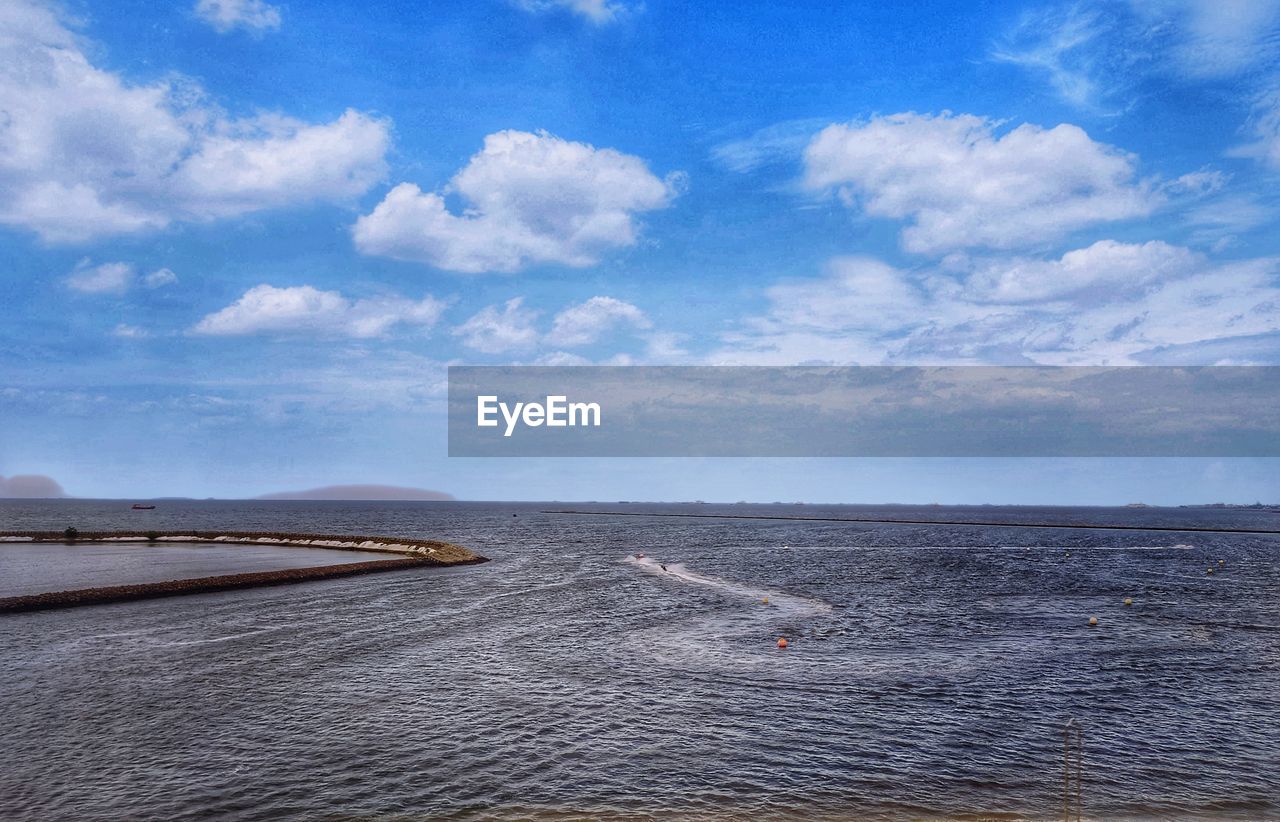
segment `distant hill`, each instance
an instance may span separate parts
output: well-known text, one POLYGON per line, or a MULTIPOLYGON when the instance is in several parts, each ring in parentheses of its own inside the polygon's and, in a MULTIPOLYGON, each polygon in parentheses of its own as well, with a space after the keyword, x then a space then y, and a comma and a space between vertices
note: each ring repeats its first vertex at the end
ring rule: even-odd
POLYGON ((50 477, 42 475, 17 475, 6 478, 0 475, 0 498, 63 498, 67 496, 61 486, 50 477))
POLYGON ((446 501, 455 500, 452 495, 442 492, 424 489, 383 485, 354 484, 326 486, 302 491, 281 492, 263 495, 253 498, 260 500, 346 500, 351 501, 368 500, 405 501, 446 501))

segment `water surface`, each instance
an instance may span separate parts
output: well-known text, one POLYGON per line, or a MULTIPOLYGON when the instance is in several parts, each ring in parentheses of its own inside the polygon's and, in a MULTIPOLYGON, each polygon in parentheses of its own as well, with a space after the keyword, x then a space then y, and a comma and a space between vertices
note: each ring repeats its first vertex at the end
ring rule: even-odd
MULTIPOLYGON (((1280 818, 1280 575, 1276 537, 819 522, 605 518, 539 514, 541 506, 440 503, 207 503, 163 505, 151 528, 231 528, 430 537, 464 544, 494 559, 492 563, 11 616, 0 619, 0 713, 7 723, 0 758, 0 818, 489 818, 570 813, 593 818, 850 816, 884 818, 1002 813, 1037 818, 1060 816, 1061 727, 1071 717, 1084 723, 1084 804, 1092 818, 1280 818)), ((627 510, 788 512, 812 515, 1065 520, 1266 527, 1277 516, 1251 512, 1148 509, 882 509, 803 506, 631 506, 627 510)), ((117 502, 13 503, 0 503, 5 528, 136 528, 117 502)))

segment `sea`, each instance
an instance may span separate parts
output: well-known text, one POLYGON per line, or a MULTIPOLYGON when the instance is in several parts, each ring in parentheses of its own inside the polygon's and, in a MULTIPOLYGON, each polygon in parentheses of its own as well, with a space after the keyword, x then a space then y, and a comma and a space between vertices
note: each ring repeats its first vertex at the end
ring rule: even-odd
MULTIPOLYGON (((0 616, 0 818, 7 820, 236 819, 1063 819, 1280 819, 1280 534, 1153 530, 1163 528, 1280 530, 1280 513, 1239 509, 412 502, 158 501, 155 511, 131 511, 127 501, 0 501, 0 529, 246 530, 421 537, 461 543, 492 560, 479 566, 416 569, 290 585, 0 616), (1146 530, 1044 528, 1042 523, 1128 526, 1146 530), (924 519, 914 524, 858 522, 854 519, 924 519)), ((65 579, 45 577, 41 584, 80 587, 86 568, 70 561, 65 579)))

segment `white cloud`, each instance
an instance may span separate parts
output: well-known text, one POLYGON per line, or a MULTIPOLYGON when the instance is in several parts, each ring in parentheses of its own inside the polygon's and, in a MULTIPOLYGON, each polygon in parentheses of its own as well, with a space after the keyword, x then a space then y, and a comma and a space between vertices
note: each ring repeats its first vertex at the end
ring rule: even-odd
POLYGON ((786 121, 766 126, 745 137, 730 140, 713 147, 711 151, 712 157, 721 164, 735 172, 746 173, 765 166, 793 162, 800 155, 816 133, 829 124, 829 120, 812 118, 786 121))
POLYGON ((1240 236, 1276 221, 1277 211, 1275 207, 1254 196, 1246 195, 1229 195, 1211 200, 1188 211, 1185 216, 1186 223, 1192 228, 1189 238, 1193 243, 1219 251, 1237 244, 1240 236))
POLYGON ((74 290, 84 293, 106 293, 123 294, 140 282, 151 290, 178 282, 176 274, 167 268, 161 268, 139 278, 133 264, 122 262, 111 262, 94 265, 89 258, 82 258, 65 280, 66 285, 74 290))
POLYGON ((1027 11, 993 49, 992 59, 1015 64, 1044 76, 1063 99, 1079 107, 1096 109, 1122 95, 1134 101, 1137 86, 1151 74, 1186 81, 1217 80, 1240 77, 1273 64, 1280 51, 1280 4, 1270 0, 1131 0, 1127 4, 1100 0, 1074 0, 1068 3, 1053 4, 1027 11))
POLYGON ((608 23, 617 19, 628 10, 627 6, 613 0, 512 0, 516 6, 530 12, 541 13, 558 10, 566 10, 577 14, 598 25, 608 23))
POLYGON ((819 287, 813 280, 777 284, 766 291, 774 309, 770 317, 782 327, 859 330, 870 330, 909 325, 922 319, 926 308, 925 296, 920 287, 910 282, 901 271, 871 257, 842 257, 831 261, 827 267, 827 276, 819 287), (818 291, 825 291, 829 299, 822 298, 818 291))
POLYGON ((322 291, 310 286, 300 286, 279 288, 264 284, 253 287, 233 304, 203 318, 191 331, 197 335, 228 336, 263 334, 372 338, 383 336, 398 324, 428 329, 436 323, 444 309, 444 303, 431 297, 416 301, 399 297, 378 297, 352 300, 335 291, 322 291))
POLYGON ((1280 87, 1275 87, 1258 96, 1247 128, 1252 134, 1252 141, 1229 152, 1235 156, 1250 157, 1261 162, 1275 170, 1280 170, 1280 87))
POLYGON ((534 324, 538 313, 523 307, 523 297, 509 299, 500 309, 496 306, 487 306, 451 332, 456 337, 460 337, 465 345, 480 352, 493 354, 532 349, 537 344, 539 336, 534 324))
POLYGON ((682 364, 691 360, 690 352, 684 348, 684 344, 687 339, 687 335, 677 332, 656 331, 647 335, 646 342, 645 361, 651 364, 666 365, 682 364))
POLYGON ((548 366, 625 366, 640 364, 635 357, 623 351, 600 360, 594 360, 574 353, 562 351, 553 351, 541 355, 533 361, 533 365, 548 366))
MULTIPOLYGON (((553 317, 550 331, 543 335, 537 326, 539 312, 525 307, 523 297, 512 298, 503 304, 485 307, 451 332, 468 347, 484 353, 530 352, 542 348, 558 349, 578 347, 595 343, 611 331, 623 327, 647 333, 653 324, 646 314, 635 305, 608 296, 595 296, 581 303, 566 306, 553 317)), ((684 357, 678 335, 653 332, 639 335, 652 356, 684 357)), ((542 364, 583 364, 593 361, 578 354, 552 349, 541 354, 536 361, 542 364)), ((631 362, 629 354, 616 353, 605 361, 610 363, 631 362)))
POLYGON ((1214 361, 1235 346, 1248 351, 1259 336, 1280 334, 1280 258, 1217 264, 1194 252, 1160 242, 1129 244, 1103 241, 1052 260, 984 260, 957 271, 938 267, 909 273, 869 258, 840 258, 832 261, 823 277, 781 283, 767 290, 770 310, 743 323, 711 358, 713 362, 782 364, 827 363, 877 364, 1016 363, 1115 365, 1157 362, 1181 350, 1215 351, 1214 361))
POLYGON ((149 333, 144 329, 140 327, 121 323, 116 326, 111 333, 115 337, 123 339, 140 339, 148 337, 149 333))
POLYGON ((370 214, 360 217, 352 231, 356 245, 364 253, 427 263, 445 269, 472 273, 488 271, 513 272, 531 264, 556 263, 579 267, 595 264, 606 251, 635 244, 638 234, 636 214, 666 207, 678 192, 681 176, 655 177, 641 158, 540 133, 504 131, 486 136, 484 146, 439 194, 424 192, 411 183, 398 184, 370 214), (444 197, 454 194, 468 205, 461 214, 451 213, 444 197))
MULTIPOLYGON (((1113 72, 1108 72, 1107 83, 1100 78, 1105 60, 1098 52, 1098 44, 1117 23, 1113 9, 1088 8, 1074 5, 1068 7, 1036 10, 1024 13, 1019 21, 992 54, 994 60, 1013 64, 1046 77, 1051 85, 1063 99, 1079 107, 1094 108, 1101 98, 1118 91, 1110 81, 1113 72)), ((1122 59, 1129 60, 1137 59, 1135 54, 1122 53, 1122 59)), ((1115 71, 1121 83, 1125 74, 1115 71)))
POLYGON ((1128 244, 1103 239, 1089 247, 1068 252, 1056 260, 1020 259, 984 262, 969 278, 965 294, 982 302, 1031 303, 1067 299, 1099 302, 1116 301, 1139 293, 1157 281, 1185 275, 1204 264, 1203 256, 1184 248, 1170 245, 1161 241, 1151 241, 1144 244, 1128 244))
POLYGON ((806 185, 815 191, 834 191, 849 207, 858 207, 868 215, 909 221, 901 236, 905 250, 933 255, 973 247, 1010 248, 1039 245, 1086 226, 1147 215, 1159 203, 1150 186, 1136 179, 1134 156, 1093 140, 1080 128, 1064 123, 1048 130, 1028 123, 999 134, 1000 124, 982 117, 945 113, 937 116, 906 113, 828 126, 805 149, 806 185))
POLYGON ((386 168, 383 158, 389 142, 387 124, 350 109, 330 124, 313 125, 282 116, 262 116, 249 121, 222 124, 218 133, 205 134, 196 151, 182 163, 176 181, 186 211, 200 218, 231 216, 256 210, 315 200, 341 201, 356 198, 384 176, 386 168))
POLYGON ((153 289, 158 288, 177 283, 178 279, 176 274, 171 270, 167 268, 160 268, 148 274, 143 278, 143 282, 146 287, 153 289))
POLYGON ((360 195, 385 175, 390 126, 385 121, 351 110, 330 123, 312 124, 274 114, 234 120, 207 102, 198 86, 178 78, 140 86, 93 65, 76 37, 51 10, 26 0, 13 0, 0 6, 0 161, 0 224, 28 228, 49 242, 78 242, 101 236, 157 229, 176 221, 196 221, 229 217, 264 209, 318 201, 345 201, 360 195))
POLYGON ((595 296, 579 304, 566 307, 556 315, 546 341, 552 346, 573 347, 593 343, 606 333, 620 325, 640 329, 652 328, 652 323, 642 310, 632 304, 605 296, 595 296))
POLYGON ((539 356, 535 362, 536 365, 549 366, 587 366, 598 364, 581 355, 563 351, 554 351, 539 356))
POLYGON ((282 22, 279 8, 259 0, 197 0, 194 13, 220 33, 226 33, 238 27, 257 33, 278 28, 282 22))
POLYGON ((107 293, 122 294, 128 290, 134 282, 135 270, 133 265, 122 262, 111 262, 92 265, 89 258, 81 259, 73 271, 65 280, 67 286, 76 291, 88 294, 103 294, 107 293))
POLYGON ((1197 78, 1221 78, 1235 76, 1256 66, 1268 63, 1276 56, 1280 23, 1280 4, 1270 0, 1131 0, 1130 5, 1134 12, 1167 47, 1167 65, 1178 73, 1197 78))

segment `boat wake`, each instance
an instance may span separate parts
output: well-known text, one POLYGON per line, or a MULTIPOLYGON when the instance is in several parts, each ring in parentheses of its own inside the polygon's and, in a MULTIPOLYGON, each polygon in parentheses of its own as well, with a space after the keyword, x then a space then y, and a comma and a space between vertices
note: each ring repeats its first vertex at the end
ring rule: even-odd
POLYGON ((769 606, 795 612, 830 612, 833 606, 821 600, 795 595, 769 589, 758 588, 742 583, 689 570, 683 563, 665 563, 651 557, 630 555, 625 561, 650 574, 712 589, 719 592, 764 604, 766 600, 769 606))

